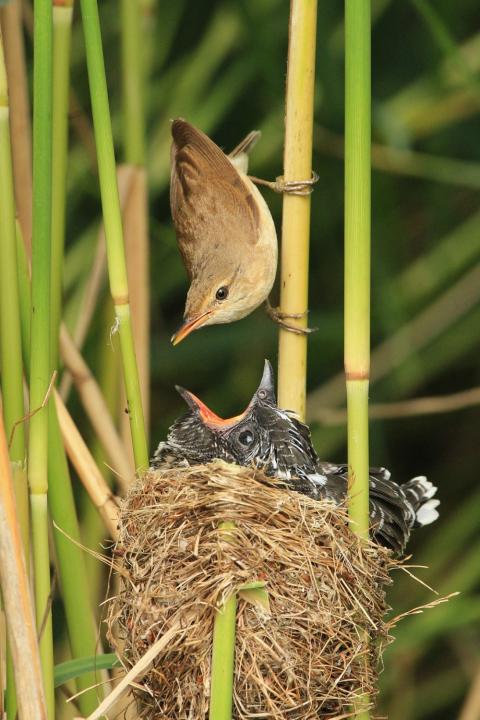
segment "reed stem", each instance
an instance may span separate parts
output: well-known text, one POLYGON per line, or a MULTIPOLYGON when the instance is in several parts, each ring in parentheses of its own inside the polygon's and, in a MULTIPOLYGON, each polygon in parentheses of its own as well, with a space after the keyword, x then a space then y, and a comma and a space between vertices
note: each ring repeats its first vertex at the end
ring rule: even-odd
MULTIPOLYGON (((9 111, 7 83, 3 51, 2 34, 0 30, 0 216, 2 220, 0 228, 0 362, 2 377, 2 399, 6 433, 9 439, 15 425, 24 415, 22 348, 17 265, 16 230, 14 188, 9 125, 9 111)), ((29 528, 28 486, 25 471, 25 435, 23 423, 16 425, 9 450, 10 459, 13 465, 14 485, 24 547, 28 567, 29 528)))
MULTIPOLYGON (((345 88, 345 346, 344 355, 347 395, 349 487, 349 514, 352 530, 363 538, 368 538, 369 528, 369 454, 368 397, 370 362, 370 213, 371 75, 371 17, 370 0, 345 0, 345 43, 346 65, 345 88)), ((357 720, 369 720, 369 696, 363 695, 358 698, 355 708, 357 720)), ((367 644, 368 640, 362 632, 362 641, 367 644)))
MULTIPOLYGON (((0 580, 16 679, 18 690, 18 715, 20 720, 46 720, 47 716, 42 683, 41 671, 30 590, 17 515, 12 478, 3 418, 0 412, 0 526, 2 530, 0 534, 0 580)), ((16 717, 16 713, 7 717, 16 717)))
POLYGON ((73 7, 73 0, 53 0, 53 97, 52 120, 53 143, 52 156, 53 160, 52 177, 52 220, 51 239, 52 247, 51 270, 51 334, 50 361, 52 370, 58 367, 58 357, 59 330, 62 311, 62 280, 65 228, 66 194, 66 179, 68 136, 69 67, 70 61, 70 48, 73 7))
POLYGON ((11 146, 12 150, 16 207, 20 224, 25 241, 30 250, 31 244, 32 220, 32 160, 30 107, 28 83, 25 55, 22 12, 24 4, 19 0, 11 0, 0 8, 0 16, 4 39, 4 49, 9 87, 11 146))
POLYGON ((143 70, 143 45, 141 27, 140 4, 139 0, 121 0, 122 58, 123 102, 125 162, 143 167, 145 161, 145 136, 143 70))
MULTIPOLYGON (((71 651, 74 657, 84 657, 94 654, 97 644, 97 638, 90 598, 85 556, 80 546, 81 539, 71 481, 55 404, 49 403, 48 461, 48 506, 52 519, 58 527, 53 535, 60 574, 60 582, 71 651)), ((22 334, 24 350, 24 364, 28 374, 30 366, 30 348, 27 341, 29 333, 29 318, 23 306, 29 305, 30 289, 26 252, 20 237, 18 257, 18 271, 19 283, 22 290, 20 297, 22 334)), ((97 703, 97 694, 94 689, 85 692, 96 684, 95 672, 82 674, 76 681, 79 690, 83 691, 78 700, 82 713, 86 715, 91 712, 97 703)))
MULTIPOLYGON (((134 339, 142 397, 142 403, 148 439, 149 414, 150 340, 150 320, 148 210, 147 183, 145 164, 145 104, 144 100, 145 60, 145 34, 142 30, 142 13, 141 0, 121 0, 122 69, 124 130, 123 135, 125 162, 133 168, 132 182, 124 214, 124 233, 134 339)), ((122 436, 128 437, 127 419, 123 412, 120 420, 122 436)))
MULTIPOLYGON (((211 686, 209 720, 231 720, 232 716, 234 672, 234 663, 236 628, 237 595, 234 591, 228 598, 224 604, 216 611, 214 623, 211 671, 211 686)), ((236 525, 232 522, 225 522, 220 525, 219 531, 227 542, 236 525)))
MULTIPOLYGON (((310 180, 312 173, 312 140, 317 16, 317 0, 292 0, 290 15, 286 105, 284 166, 284 181, 310 180)), ((288 316, 298 314, 300 319, 288 317, 286 322, 301 329, 307 327, 310 218, 310 196, 299 196, 285 193, 283 200, 281 285, 280 311, 288 316)), ((280 406, 295 411, 301 418, 305 419, 306 389, 307 340, 306 334, 295 334, 280 327, 279 334, 279 349, 278 392, 280 406)))
POLYGON ((81 5, 86 47, 87 62, 97 151, 100 185, 107 248, 110 288, 115 307, 116 323, 119 332, 130 423, 136 469, 140 470, 148 468, 148 453, 137 364, 135 355, 129 298, 123 233, 115 164, 115 160, 101 36, 97 2, 93 0, 81 0, 81 5))
MULTIPOLYGON (((0 227, 0 362, 2 385, 2 401, 5 430, 8 438, 12 437, 9 454, 11 464, 17 512, 25 558, 25 567, 29 566, 29 516, 28 487, 26 471, 25 436, 23 424, 15 425, 24 415, 22 356, 16 251, 16 231, 14 185, 11 150, 10 125, 10 113, 6 65, 3 47, 3 36, 0 28, 0 216, 2 220, 0 227), (15 426, 16 431, 11 435, 15 426)), ((7 661, 7 683, 5 697, 5 704, 8 717, 15 717, 17 707, 12 658, 8 646, 7 661)))
POLYGON ((35 591, 37 630, 41 630, 40 651, 48 717, 54 718, 53 641, 52 636, 50 566, 48 542, 48 519, 47 500, 48 478, 48 401, 45 402, 50 381, 50 322, 51 228, 52 150, 52 64, 53 54, 52 31, 52 0, 36 0, 34 6, 33 143, 33 219, 32 242, 32 300, 30 390, 30 412, 36 411, 30 418, 28 457, 33 552, 35 576, 35 591))

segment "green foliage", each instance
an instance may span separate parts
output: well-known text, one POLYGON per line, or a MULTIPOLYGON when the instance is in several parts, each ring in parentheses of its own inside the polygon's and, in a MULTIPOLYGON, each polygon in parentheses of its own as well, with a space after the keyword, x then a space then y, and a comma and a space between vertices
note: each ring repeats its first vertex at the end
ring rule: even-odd
POLYGON ((54 677, 55 687, 58 687, 73 679, 76 679, 87 673, 93 673, 100 670, 117 668, 121 666, 120 661, 114 653, 108 653, 66 661, 55 666, 54 673, 54 677))

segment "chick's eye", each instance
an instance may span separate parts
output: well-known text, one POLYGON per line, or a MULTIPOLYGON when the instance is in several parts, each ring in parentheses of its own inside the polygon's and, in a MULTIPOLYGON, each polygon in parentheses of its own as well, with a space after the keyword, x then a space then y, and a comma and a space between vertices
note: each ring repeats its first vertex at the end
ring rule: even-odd
POLYGON ((216 292, 216 299, 220 301, 221 301, 225 300, 228 296, 229 291, 227 287, 223 286, 221 286, 216 292))
POLYGON ((243 445, 244 447, 248 447, 251 446, 254 441, 254 437, 253 433, 249 430, 244 430, 239 434, 238 439, 239 443, 243 445))

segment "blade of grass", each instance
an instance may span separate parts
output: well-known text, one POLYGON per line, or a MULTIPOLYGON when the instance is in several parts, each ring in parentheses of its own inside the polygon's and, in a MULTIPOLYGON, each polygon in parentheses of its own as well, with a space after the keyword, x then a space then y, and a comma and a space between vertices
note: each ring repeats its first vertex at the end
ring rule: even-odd
POLYGON ((87 673, 93 673, 98 670, 106 669, 110 669, 121 666, 119 659, 114 653, 106 653, 82 658, 78 658, 60 663, 55 666, 55 687, 65 684, 69 681, 87 673))
MULTIPOLYGON (((284 167, 284 182, 309 180, 312 172, 312 143, 317 10, 317 0, 292 0, 290 16, 286 103, 284 167)), ((289 318, 288 322, 299 328, 307 327, 309 242, 310 232, 310 196, 284 194, 281 249, 280 312, 290 316, 298 314, 300 319, 289 318)), ((307 339, 306 334, 296 334, 279 328, 278 394, 280 406, 295 411, 302 420, 305 416, 306 388, 307 339)))
POLYGON ((106 240, 111 293, 115 306, 116 321, 119 331, 127 399, 136 469, 141 470, 148 467, 148 453, 137 365, 135 354, 129 298, 123 233, 116 175, 113 143, 98 9, 96 0, 81 0, 81 4, 94 123, 106 240))
POLYGON ((32 295, 30 390, 30 412, 36 411, 30 419, 28 455, 28 473, 30 496, 37 628, 42 630, 40 650, 48 716, 53 719, 55 710, 53 675, 53 639, 52 634, 50 564, 48 542, 48 513, 47 506, 48 472, 48 401, 44 403, 51 378, 50 365, 50 315, 51 211, 52 165, 52 0, 36 0, 34 8, 34 72, 33 95, 33 176, 32 295))
MULTIPOLYGON (((369 445, 368 402, 370 362, 370 181, 371 103, 371 13, 370 0, 345 0, 345 253, 345 342, 344 355, 347 399, 348 463, 349 471, 348 494, 348 511, 352 530, 363 539, 369 537, 369 445)), ((368 695, 361 695, 354 706, 357 720, 368 720, 370 701, 368 695)), ((367 633, 362 633, 362 643, 368 643, 367 633)))

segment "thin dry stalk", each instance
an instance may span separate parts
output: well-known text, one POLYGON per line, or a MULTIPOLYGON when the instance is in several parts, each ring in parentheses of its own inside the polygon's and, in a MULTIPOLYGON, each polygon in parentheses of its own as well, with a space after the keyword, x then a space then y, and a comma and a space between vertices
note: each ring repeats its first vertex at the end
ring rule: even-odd
POLYGON ((480 667, 479 667, 473 678, 470 688, 467 694, 459 715, 458 720, 480 720, 480 667))
POLYGON ((111 709, 126 692, 131 689, 134 681, 140 680, 147 671, 159 653, 163 651, 173 639, 181 630, 179 624, 177 623, 163 634, 136 663, 122 679, 112 692, 106 697, 95 711, 86 718, 86 720, 98 720, 103 717, 106 712, 111 709))
POLYGON ((0 410, 0 528, 0 577, 3 599, 9 631, 9 641, 13 660, 18 707, 20 720, 46 720, 47 716, 43 688, 36 630, 32 603, 27 575, 20 531, 17 518, 11 470, 2 412, 0 410))
MULTIPOLYGON (((78 318, 73 334, 73 340, 77 348, 81 350, 88 332, 92 318, 97 308, 99 295, 106 279, 106 264, 107 260, 104 225, 103 221, 98 231, 97 247, 91 271, 82 302, 79 309, 78 318)), ((125 222, 125 211, 127 200, 130 196, 134 175, 134 167, 120 164, 117 169, 117 177, 121 210, 125 222)), ((64 372, 60 385, 60 393, 65 402, 68 397, 70 391, 72 380, 70 372, 64 372)), ((126 445, 130 446, 130 437, 126 445)))
MULTIPOLYGON (((477 304, 480 298, 480 263, 464 274, 460 279, 413 318, 374 349, 371 358, 371 383, 379 381, 391 372, 409 357, 418 352, 477 304)), ((345 394, 345 381, 343 373, 339 373, 308 395, 307 417, 311 420, 316 419, 317 407, 342 403, 345 394)))
MULTIPOLYGON (((146 427, 148 427, 149 412, 150 342, 150 315, 149 306, 150 300, 149 285, 149 244, 147 218, 147 180, 145 167, 133 166, 127 166, 132 171, 133 175, 126 202, 123 211, 125 246, 128 280, 135 348, 139 372, 142 401, 146 427)), ((128 417, 122 412, 121 419, 121 430, 124 441, 125 447, 130 447, 130 433, 128 417)), ((126 405, 125 393, 122 385, 123 399, 121 403, 121 408, 126 405)))
POLYGON ((119 508, 111 491, 104 479, 89 450, 57 391, 54 392, 57 412, 65 447, 69 458, 93 503, 99 512, 112 539, 116 539, 118 535, 118 524, 119 508))
MULTIPOLYGON (((462 391, 446 395, 414 398, 402 401, 387 403, 374 403, 369 405, 369 419, 392 419, 453 412, 480 405, 480 387, 475 387, 462 391)), ((347 417, 346 409, 326 408, 319 408, 316 413, 315 418, 323 424, 335 426, 345 424, 347 417)))
POLYGON ((32 221, 32 208, 31 204, 32 192, 32 166, 30 109, 24 47, 21 0, 12 0, 0 9, 0 18, 3 32, 5 56, 9 89, 10 111, 10 122, 16 205, 20 224, 27 248, 31 249, 32 221))
POLYGON ((60 331, 60 348, 63 360, 70 373, 86 413, 109 460, 123 490, 126 491, 134 476, 134 469, 125 451, 125 447, 120 438, 108 408, 102 392, 97 382, 69 334, 67 328, 62 324, 60 331))

